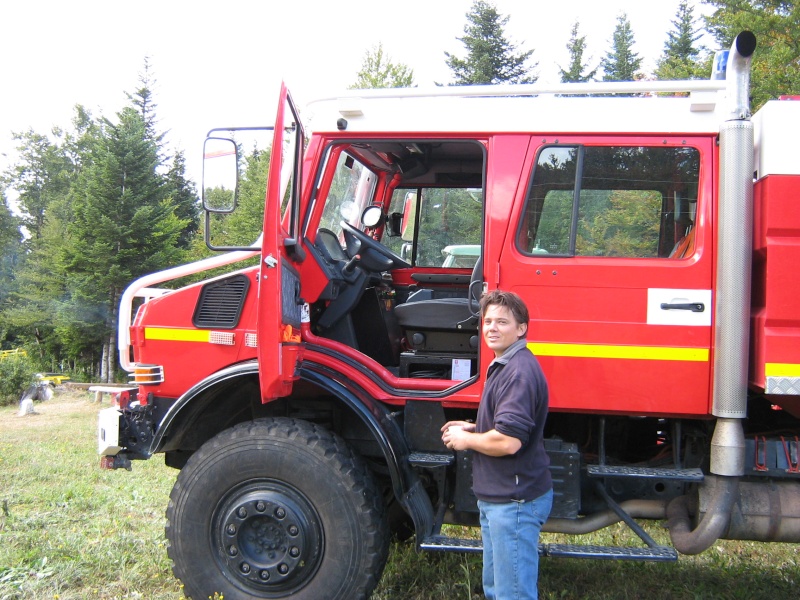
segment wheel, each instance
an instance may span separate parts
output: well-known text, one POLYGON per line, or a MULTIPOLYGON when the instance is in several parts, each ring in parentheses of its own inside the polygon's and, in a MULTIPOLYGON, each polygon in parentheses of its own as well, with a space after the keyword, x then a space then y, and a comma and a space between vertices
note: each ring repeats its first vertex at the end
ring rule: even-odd
POLYGON ((381 494, 369 470, 340 437, 306 421, 278 418, 242 424, 221 433, 201 447, 183 468, 170 495, 166 531, 174 574, 183 582, 185 596, 198 600, 214 597, 215 592, 224 598, 249 599, 290 598, 300 600, 367 598, 379 580, 388 555, 388 532, 381 494))

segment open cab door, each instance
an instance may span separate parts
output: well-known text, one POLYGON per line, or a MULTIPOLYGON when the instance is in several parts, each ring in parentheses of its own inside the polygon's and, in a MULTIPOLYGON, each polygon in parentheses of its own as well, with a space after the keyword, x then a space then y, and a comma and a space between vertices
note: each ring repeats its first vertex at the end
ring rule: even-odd
POLYGON ((259 283, 258 318, 258 353, 261 396, 264 403, 291 393, 296 367, 300 352, 300 333, 302 302, 300 298, 300 278, 292 263, 302 261, 302 251, 299 245, 299 205, 301 186, 301 162, 304 145, 304 136, 299 116, 286 87, 282 84, 271 152, 267 189, 259 283))

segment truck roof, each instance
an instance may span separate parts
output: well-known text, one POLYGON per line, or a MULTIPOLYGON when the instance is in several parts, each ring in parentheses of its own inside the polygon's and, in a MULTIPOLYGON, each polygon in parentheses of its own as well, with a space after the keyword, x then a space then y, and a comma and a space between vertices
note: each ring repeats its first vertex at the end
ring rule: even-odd
POLYGON ((492 132, 582 133, 653 133, 670 135, 715 133, 726 116, 725 82, 718 80, 693 80, 689 81, 617 82, 594 82, 585 84, 468 86, 370 90, 350 90, 309 103, 304 113, 311 130, 318 133, 341 131, 371 133, 437 133, 448 134, 492 132))
MULTIPOLYGON (((683 81, 596 82, 580 84, 538 85, 452 86, 428 88, 349 90, 310 102, 303 114, 310 130, 316 133, 362 133, 366 135, 474 135, 497 133, 536 133, 544 136, 637 134, 675 136, 719 133, 721 123, 731 118, 726 82, 721 80, 689 80, 683 81)), ((800 137, 800 102, 789 99, 768 102, 752 117, 755 133, 755 164, 759 178, 771 174, 800 174, 800 163, 794 156, 793 146, 800 137)))

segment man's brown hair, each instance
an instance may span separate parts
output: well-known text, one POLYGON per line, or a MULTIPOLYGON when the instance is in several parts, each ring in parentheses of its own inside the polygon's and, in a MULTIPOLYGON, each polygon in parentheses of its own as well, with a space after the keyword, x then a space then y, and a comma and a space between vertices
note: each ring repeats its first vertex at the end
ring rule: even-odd
POLYGON ((483 295, 480 300, 480 313, 482 317, 490 305, 495 305, 507 308, 518 323, 528 325, 529 323, 529 313, 526 305, 519 295, 513 292, 498 290, 493 290, 483 295))

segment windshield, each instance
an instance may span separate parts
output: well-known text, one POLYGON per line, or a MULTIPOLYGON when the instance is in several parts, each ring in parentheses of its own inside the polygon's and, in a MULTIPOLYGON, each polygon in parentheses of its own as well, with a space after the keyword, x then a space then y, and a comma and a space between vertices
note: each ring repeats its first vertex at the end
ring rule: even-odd
POLYGON ((330 190, 320 223, 320 228, 327 229, 335 233, 341 242, 342 220, 356 227, 362 211, 371 201, 373 197, 377 179, 376 174, 369 170, 361 163, 345 152, 339 154, 330 190))

